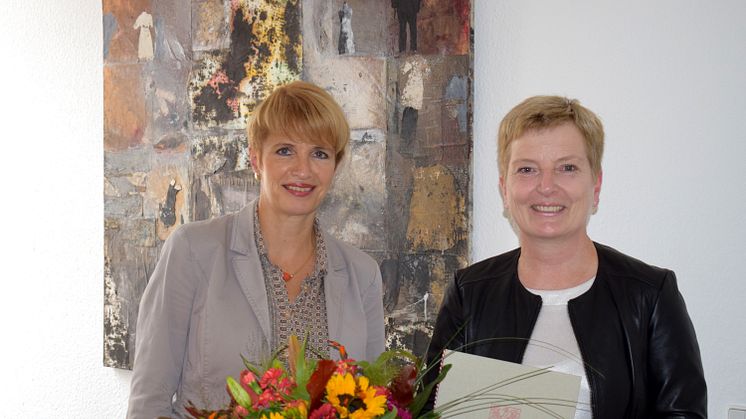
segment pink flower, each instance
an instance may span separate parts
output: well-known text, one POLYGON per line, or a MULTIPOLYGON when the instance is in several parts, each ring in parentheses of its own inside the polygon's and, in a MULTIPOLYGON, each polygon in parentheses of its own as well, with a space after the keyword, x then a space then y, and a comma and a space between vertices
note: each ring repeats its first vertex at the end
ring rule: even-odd
POLYGON ((257 402, 255 403, 255 407, 260 408, 264 408, 269 407, 271 403, 276 402, 280 402, 284 400, 281 395, 277 393, 274 389, 268 387, 263 393, 259 395, 257 402))
POLYGON ((309 419, 336 419, 336 409, 330 404, 326 403, 314 411, 310 413, 309 419))
POLYGON ((248 415, 249 413, 249 411, 245 408, 244 407, 239 405, 235 407, 234 412, 235 415, 242 418, 248 415))
POLYGON ((401 408, 397 410, 397 417, 403 419, 412 419, 412 415, 411 414, 408 410, 404 408, 401 408))
POLYGON ((289 395, 295 386, 294 382, 285 376, 277 385, 276 388, 277 390, 280 394, 289 395))
POLYGON ((255 375, 251 372, 247 370, 242 370, 240 376, 240 380, 241 384, 246 385, 253 383, 256 379, 255 375))
POLYGON ((397 418, 406 419, 412 419, 412 416, 410 412, 405 408, 397 405, 394 401, 389 399, 388 401, 387 399, 387 411, 392 411, 395 407, 397 410, 397 418))
POLYGON ((354 360, 352 359, 345 359, 337 362, 337 367, 335 372, 340 375, 344 375, 347 373, 354 375, 352 376, 356 375, 357 370, 357 366, 353 364, 354 360))
POLYGON ((264 374, 260 380, 260 385, 264 390, 270 386, 277 387, 279 380, 283 373, 282 369, 274 368, 269 368, 264 374))

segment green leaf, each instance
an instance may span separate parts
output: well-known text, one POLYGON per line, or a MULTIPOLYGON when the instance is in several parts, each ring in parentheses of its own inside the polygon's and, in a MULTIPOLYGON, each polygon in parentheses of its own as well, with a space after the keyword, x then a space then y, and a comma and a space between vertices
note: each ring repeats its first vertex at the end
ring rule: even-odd
POLYGON ((361 367, 370 381, 371 385, 382 386, 388 385, 391 381, 400 372, 403 362, 400 360, 416 362, 418 358, 410 352, 402 350, 390 350, 382 353, 372 364, 364 361, 357 362, 357 365, 361 367))
POLYGON ((228 389, 232 396, 235 401, 241 406, 248 409, 252 407, 251 399, 249 395, 243 388, 234 378, 229 376, 227 379, 227 383, 228 389))
POLYGON ((394 406, 392 411, 387 412, 381 416, 380 417, 379 419, 396 419, 398 412, 396 408, 394 406))
POLYGON ((442 368, 439 374, 435 380, 424 387, 422 391, 418 393, 409 407, 410 412, 414 418, 419 416, 420 411, 424 406, 428 399, 434 387, 442 381, 452 366, 451 364, 445 364, 442 368))
POLYGON ((246 369, 253 373, 256 377, 261 377, 262 373, 261 369, 257 367, 257 366, 253 364, 246 358, 242 355, 241 356, 242 360, 246 369))

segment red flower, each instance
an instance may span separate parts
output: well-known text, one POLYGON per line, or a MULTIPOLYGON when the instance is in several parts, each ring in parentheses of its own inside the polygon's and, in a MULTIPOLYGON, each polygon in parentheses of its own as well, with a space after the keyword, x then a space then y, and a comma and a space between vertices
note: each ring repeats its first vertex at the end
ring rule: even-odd
POLYGON ((260 380, 260 385, 264 390, 270 386, 277 387, 279 380, 283 373, 282 369, 274 368, 269 368, 264 374, 260 380))
POLYGON ((395 401, 397 406, 408 406, 413 400, 417 375, 416 367, 412 365, 405 365, 393 380, 390 386, 391 398, 395 401))
POLYGON ((306 388, 310 396, 310 410, 313 411, 319 407, 325 391, 326 384, 335 371, 336 365, 334 361, 323 359, 317 363, 316 369, 312 374, 306 386, 306 388))
POLYGON ((289 395, 295 386, 295 383, 287 377, 283 377, 279 382, 276 387, 277 390, 280 394, 289 395))
POLYGON ((239 405, 240 406, 236 406, 233 413, 239 417, 244 417, 248 415, 249 413, 249 411, 245 408, 244 407, 239 405))
POLYGON ((251 372, 247 370, 243 370, 240 374, 240 380, 241 384, 246 385, 248 385, 253 382, 257 380, 256 379, 255 375, 251 372))
POLYGON ((336 410, 331 404, 325 403, 319 408, 314 411, 310 413, 309 419, 336 419, 336 410))

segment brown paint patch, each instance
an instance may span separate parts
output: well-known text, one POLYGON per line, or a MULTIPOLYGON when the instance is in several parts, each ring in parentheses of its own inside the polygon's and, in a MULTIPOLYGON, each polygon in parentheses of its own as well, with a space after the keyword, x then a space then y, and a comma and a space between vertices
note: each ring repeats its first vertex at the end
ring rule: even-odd
POLYGON ((166 240, 170 233, 187 220, 187 209, 185 205, 187 201, 188 189, 187 176, 175 167, 165 167, 149 174, 148 178, 147 191, 145 195, 146 217, 157 218, 156 233, 159 240, 166 240), (169 202, 169 195, 172 195, 173 202, 169 202), (171 222, 171 213, 173 217, 173 222, 171 222), (164 216, 164 211, 169 216, 164 216))
MULTIPOLYGON (((450 273, 446 266, 445 259, 436 257, 431 261, 430 274, 430 289, 431 297, 429 302, 432 306, 428 308, 439 307, 443 297, 445 288, 448 284, 447 275, 450 273)), ((432 312, 437 313, 437 310, 432 312)))
POLYGON ((103 15, 110 14, 115 17, 117 22, 117 30, 112 36, 108 48, 109 53, 106 58, 106 63, 115 62, 119 63, 123 62, 136 63, 138 59, 139 30, 132 28, 137 18, 143 11, 151 13, 151 0, 103 0, 103 15))
POLYGON ((407 231, 407 239, 412 243, 412 247, 417 250, 435 250, 444 251, 454 246, 462 237, 465 226, 465 222, 463 214, 463 199, 457 191, 454 177, 446 167, 439 165, 415 169, 414 176, 414 186, 410 206, 410 216, 407 231))
POLYGON ((422 6, 417 20, 418 32, 418 52, 422 54, 465 55, 469 53, 470 45, 470 34, 471 6, 469 0, 422 0, 422 6))
POLYGON ((104 68, 104 147, 106 151, 113 151, 124 150, 141 144, 146 127, 147 116, 144 102, 144 98, 140 75, 140 67, 136 65, 118 65, 104 68))

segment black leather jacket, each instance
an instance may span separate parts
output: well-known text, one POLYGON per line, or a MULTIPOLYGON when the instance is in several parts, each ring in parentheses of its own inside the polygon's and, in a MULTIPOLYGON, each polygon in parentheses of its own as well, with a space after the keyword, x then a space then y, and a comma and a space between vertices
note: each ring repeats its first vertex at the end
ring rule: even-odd
MULTIPOLYGON (((648 265, 601 244, 595 243, 599 262, 596 280, 588 291, 568 303, 569 316, 583 358, 590 387, 593 418, 707 418, 706 386, 696 336, 672 271, 648 265)), ((428 365, 439 357, 450 338, 449 349, 491 338, 520 338, 487 341, 469 346, 462 351, 517 363, 521 362, 542 304, 541 298, 527 291, 518 280, 517 270, 520 248, 480 262, 457 272, 453 283, 449 285, 443 300, 428 353, 428 365)), ((427 381, 434 378, 431 373, 427 381)))

